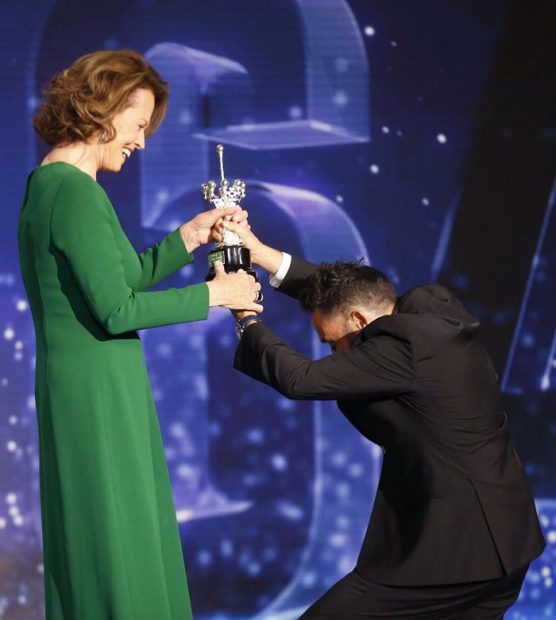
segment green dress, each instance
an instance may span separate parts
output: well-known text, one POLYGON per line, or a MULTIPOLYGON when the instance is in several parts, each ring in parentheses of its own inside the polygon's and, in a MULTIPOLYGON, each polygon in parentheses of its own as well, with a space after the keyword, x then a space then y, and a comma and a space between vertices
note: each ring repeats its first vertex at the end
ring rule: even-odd
POLYGON ((145 366, 141 343, 135 330, 174 323, 206 319, 208 312, 208 289, 206 283, 154 292, 143 292, 192 260, 176 230, 143 254, 137 254, 124 233, 108 197, 98 183, 74 166, 59 162, 37 168, 29 178, 19 226, 20 264, 32 311, 36 335, 36 396, 40 449, 40 471, 46 611, 47 620, 184 620, 192 617, 177 522, 158 419, 145 366))

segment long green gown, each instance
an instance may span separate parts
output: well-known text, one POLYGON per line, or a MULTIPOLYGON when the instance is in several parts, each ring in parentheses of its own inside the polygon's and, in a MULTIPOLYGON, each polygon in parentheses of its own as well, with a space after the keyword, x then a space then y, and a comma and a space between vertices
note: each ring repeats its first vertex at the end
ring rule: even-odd
POLYGON ((47 620, 184 620, 192 617, 177 523, 158 420, 144 361, 141 343, 135 330, 174 323, 206 319, 208 312, 208 289, 206 283, 154 292, 143 292, 192 260, 176 230, 143 254, 137 254, 124 233, 108 197, 98 183, 74 166, 59 162, 39 167, 31 174, 20 217, 19 238, 21 268, 32 311, 36 335, 36 396, 40 449, 40 474, 47 620))

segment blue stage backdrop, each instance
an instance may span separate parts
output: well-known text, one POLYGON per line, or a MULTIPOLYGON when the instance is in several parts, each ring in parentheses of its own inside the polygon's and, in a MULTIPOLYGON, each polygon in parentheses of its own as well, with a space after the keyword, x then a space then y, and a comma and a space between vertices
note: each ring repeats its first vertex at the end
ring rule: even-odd
MULTIPOLYGON (((362 257, 388 273, 400 292, 415 284, 438 280, 452 288, 483 321, 483 336, 498 366, 516 443, 531 478, 548 547, 530 569, 519 602, 507 616, 513 619, 556 618, 554 584, 556 529, 555 315, 556 220, 554 216, 554 97, 549 73, 554 54, 550 3, 471 0, 97 0, 93 3, 64 0, 4 0, 0 6, 1 109, 0 180, 3 222, 0 233, 0 619, 43 618, 37 435, 33 391, 34 341, 32 321, 18 269, 16 237, 17 218, 27 175, 46 153, 29 123, 47 78, 90 50, 131 47, 145 54, 171 84, 171 104, 164 125, 119 175, 100 177, 133 243, 141 250, 203 208, 198 185, 218 175, 215 144, 226 144, 228 176, 245 178, 252 227, 266 242, 313 260, 362 257)), ((149 330, 141 334, 160 417, 196 617, 205 620, 294 618, 353 566, 373 500, 382 454, 349 426, 333 404, 290 401, 234 372, 230 367, 236 340, 230 314, 214 311, 207 322, 149 330)), ((294 346, 315 358, 326 354, 296 304, 265 286, 265 321, 294 346)), ((164 285, 183 285, 204 279, 207 250, 200 249, 194 262, 164 285)))

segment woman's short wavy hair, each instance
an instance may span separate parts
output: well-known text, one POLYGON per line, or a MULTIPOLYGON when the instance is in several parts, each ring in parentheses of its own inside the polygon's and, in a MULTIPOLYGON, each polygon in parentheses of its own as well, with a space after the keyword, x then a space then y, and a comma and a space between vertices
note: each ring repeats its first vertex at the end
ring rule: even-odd
POLYGON ((155 132, 165 116, 168 100, 168 85, 142 55, 132 50, 123 49, 112 51, 97 51, 78 58, 72 65, 54 77, 44 91, 44 99, 37 114, 33 120, 34 130, 49 144, 68 144, 87 140, 97 133, 106 132, 105 141, 111 141, 117 134, 111 122, 115 115, 129 106, 131 96, 138 88, 149 89, 154 94, 155 104, 153 114, 146 131, 147 136, 155 132))
POLYGON ((355 262, 338 261, 334 263, 322 263, 307 279, 300 295, 299 300, 302 308, 310 312, 318 310, 325 314, 343 310, 354 305, 361 305, 369 307, 380 307, 396 303, 396 292, 393 285, 384 273, 372 267, 363 264, 362 260, 355 262))

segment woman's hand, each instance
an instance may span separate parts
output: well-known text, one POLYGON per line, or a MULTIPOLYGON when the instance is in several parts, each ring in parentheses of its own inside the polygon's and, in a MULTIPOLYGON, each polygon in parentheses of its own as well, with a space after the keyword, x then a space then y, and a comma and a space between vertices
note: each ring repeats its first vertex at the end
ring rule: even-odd
POLYGON ((223 220, 214 224, 221 237, 221 229, 225 228, 237 234, 240 238, 244 246, 250 250, 252 262, 260 266, 273 275, 278 271, 282 260, 282 252, 264 244, 255 236, 247 222, 239 224, 233 220, 223 220))
POLYGON ((191 220, 187 222, 180 227, 180 233, 185 246, 190 253, 198 247, 211 241, 220 241, 222 236, 219 232, 222 225, 222 221, 227 220, 236 224, 242 229, 248 226, 247 221, 248 213, 239 206, 234 206, 221 209, 214 209, 199 213, 191 220))
POLYGON ((215 275, 214 279, 206 283, 209 289, 209 307, 220 306, 235 310, 248 310, 257 312, 262 312, 264 307, 254 301, 257 297, 261 287, 254 277, 242 270, 232 273, 226 273, 222 262, 218 261, 214 263, 215 275))

